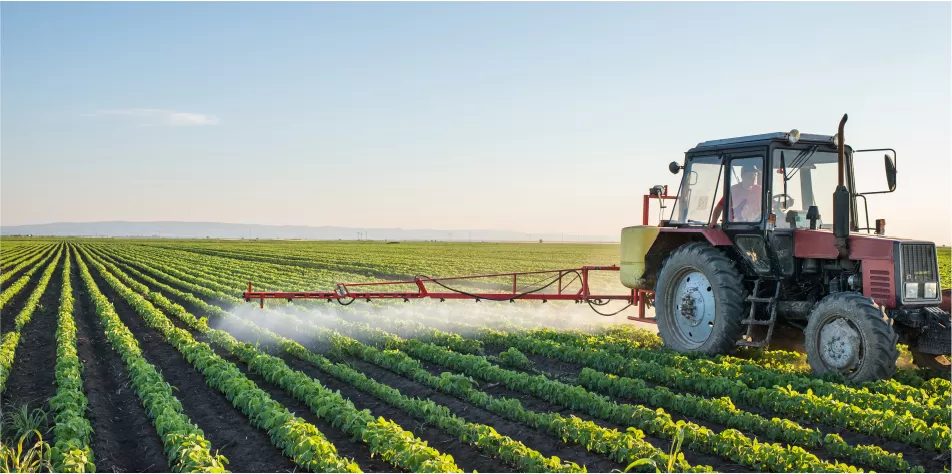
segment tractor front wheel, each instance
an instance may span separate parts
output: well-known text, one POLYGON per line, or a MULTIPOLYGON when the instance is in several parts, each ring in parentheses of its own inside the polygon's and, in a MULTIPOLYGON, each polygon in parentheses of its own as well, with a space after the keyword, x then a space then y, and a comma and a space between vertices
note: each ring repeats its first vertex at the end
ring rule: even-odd
POLYGON ((896 363, 899 356, 898 336, 882 309, 876 306, 872 300, 857 293, 844 292, 829 294, 815 306, 805 329, 804 345, 808 362, 815 374, 820 375, 836 371, 852 381, 860 382, 891 378, 897 370, 896 363))
POLYGON ((655 292, 656 315, 659 334, 666 347, 682 352, 696 351, 714 355, 727 352, 734 348, 742 330, 741 325, 745 300, 742 278, 732 261, 721 251, 705 243, 693 243, 681 247, 671 253, 665 261, 660 272, 655 292))

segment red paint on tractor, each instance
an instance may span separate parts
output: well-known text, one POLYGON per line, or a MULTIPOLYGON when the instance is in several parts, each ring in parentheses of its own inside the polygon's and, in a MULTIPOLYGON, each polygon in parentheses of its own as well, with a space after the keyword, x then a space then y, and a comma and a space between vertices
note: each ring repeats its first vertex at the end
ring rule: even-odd
MULTIPOLYGON (((896 307, 895 281, 894 274, 894 265, 892 260, 865 259, 862 264, 862 275, 863 295, 870 298, 876 303, 882 306, 890 308, 896 307)), ((851 247, 851 251, 855 249, 855 247, 851 247)))
MULTIPOLYGON (((835 238, 832 232, 828 230, 797 229, 794 238, 795 246, 794 257, 801 258, 836 259, 839 255, 835 245, 835 238)), ((850 252, 848 257, 852 260, 894 260, 893 250, 895 242, 908 239, 901 239, 862 234, 851 234, 848 238, 850 252)))

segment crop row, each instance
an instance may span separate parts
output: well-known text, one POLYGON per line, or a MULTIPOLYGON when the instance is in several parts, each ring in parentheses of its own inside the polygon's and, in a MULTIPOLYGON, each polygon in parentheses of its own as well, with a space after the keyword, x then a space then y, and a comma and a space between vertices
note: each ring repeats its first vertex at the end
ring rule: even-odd
MULTIPOLYGON (((877 446, 870 445, 850 446, 837 433, 824 436, 818 431, 805 429, 790 420, 769 419, 736 409, 728 398, 712 400, 690 395, 677 395, 662 387, 650 388, 640 380, 625 379, 630 384, 640 389, 636 395, 630 390, 624 391, 628 398, 640 400, 684 414, 719 423, 728 426, 763 434, 773 439, 794 443, 811 448, 822 448, 839 458, 847 459, 853 462, 884 469, 905 471, 911 468, 902 458, 901 454, 890 453, 877 446)), ((582 373, 589 376, 587 384, 591 389, 594 371, 587 369, 582 373)), ((510 345, 527 348, 509 340, 510 345)), ((383 321, 379 321, 377 326, 384 326, 383 321)), ((616 390, 613 395, 621 395, 616 390)), ((665 381, 655 380, 661 384, 665 381)))
MULTIPOLYGON (((375 419, 367 410, 360 411, 338 393, 329 390, 302 372, 292 370, 279 358, 262 353, 252 345, 239 342, 226 332, 212 329, 179 307, 175 308, 165 297, 126 277, 128 282, 163 306, 175 309, 176 316, 246 363, 253 372, 258 373, 270 382, 278 385, 296 398, 309 405, 316 414, 347 433, 364 441, 374 453, 399 468, 420 472, 462 472, 450 456, 440 453, 393 422, 382 418, 375 419)), ((147 300, 118 281, 106 268, 102 267, 100 271, 116 290, 133 302, 150 324, 172 336, 176 336, 196 346, 200 346, 187 331, 177 328, 147 300)), ((113 266, 113 270, 118 276, 124 274, 113 266)), ((206 345, 201 345, 208 353, 213 351, 206 345)))
POLYGON ((71 282, 71 259, 67 253, 63 266, 61 291, 57 316, 56 348, 57 358, 55 374, 57 388, 56 395, 50 399, 50 406, 54 414, 54 445, 52 449, 52 461, 55 472, 95 472, 94 456, 90 444, 90 437, 93 431, 92 427, 86 416, 88 401, 83 391, 82 365, 77 354, 76 325, 73 315, 74 303, 71 282))
POLYGON ((174 397, 171 387, 153 365, 149 364, 142 355, 135 337, 121 321, 113 306, 99 290, 81 256, 75 254, 80 273, 114 350, 120 354, 136 392, 160 437, 172 471, 177 472, 224 472, 227 460, 221 456, 211 454, 211 443, 205 439, 201 430, 188 419, 179 400, 174 397))
POLYGON ((562 343, 595 349, 605 349, 626 358, 636 358, 640 360, 653 360, 663 364, 694 371, 708 373, 740 380, 752 388, 782 386, 803 392, 810 390, 818 396, 829 396, 843 402, 863 408, 886 409, 901 413, 908 411, 914 416, 932 423, 940 423, 947 422, 949 417, 949 400, 935 398, 923 399, 912 399, 911 394, 906 394, 906 398, 900 398, 901 394, 895 392, 903 385, 893 381, 882 381, 879 386, 893 386, 892 394, 875 393, 848 387, 840 383, 834 383, 793 373, 785 373, 774 370, 767 370, 748 363, 744 360, 728 356, 716 357, 712 360, 700 357, 687 357, 668 350, 647 349, 623 344, 603 342, 582 341, 578 339, 574 340, 563 340, 562 343))
POLYGON ((697 452, 722 456, 739 464, 759 470, 782 472, 833 472, 838 471, 857 472, 855 467, 825 462, 797 446, 787 447, 774 443, 762 443, 752 440, 739 431, 730 429, 716 433, 707 428, 683 420, 676 422, 661 409, 654 410, 638 405, 618 404, 604 397, 589 392, 581 387, 564 384, 541 375, 534 376, 501 368, 488 362, 484 357, 456 353, 440 347, 414 340, 402 340, 391 335, 382 341, 386 347, 401 350, 414 357, 444 366, 490 383, 500 383, 512 390, 532 395, 552 403, 585 412, 590 415, 616 423, 634 426, 648 434, 665 439, 672 439, 679 427, 685 430, 685 446, 697 452))
POLYGON ((4 392, 8 378, 14 362, 16 352, 21 336, 21 330, 29 323, 50 280, 62 251, 60 246, 55 255, 53 262, 48 264, 35 288, 28 298, 24 306, 15 317, 12 330, 5 333, 0 341, 0 393, 4 392))
POLYGON ((49 257, 59 246, 49 246, 40 251, 28 258, 24 260, 9 270, 0 275, 0 284, 5 282, 15 274, 21 270, 28 267, 43 258, 44 259, 49 257))
MULTIPOLYGON (((4 308, 9 301, 17 295, 20 291, 24 289, 35 272, 42 268, 54 255, 54 253, 46 253, 42 260, 37 262, 31 267, 19 278, 12 284, 4 289, 0 295, 0 309, 4 308)), ((32 261, 40 256, 29 259, 32 261)), ((57 250, 56 256, 60 255, 57 250)), ((7 274, 12 275, 13 271, 7 274)))
POLYGON ((146 323, 160 331, 172 345, 184 355, 190 364, 204 375, 209 385, 219 391, 257 427, 267 431, 273 444, 278 447, 299 466, 310 471, 345 472, 359 472, 359 468, 352 460, 341 458, 337 455, 336 449, 315 426, 294 415, 244 375, 238 367, 217 355, 208 344, 196 342, 187 331, 177 328, 163 315, 156 311, 150 311, 145 301, 133 297, 139 296, 117 281, 112 275, 105 272, 100 263, 93 260, 94 264, 118 293, 135 301, 137 311, 147 313, 146 323))
POLYGON ((49 248, 50 244, 43 244, 39 245, 25 245, 19 246, 13 250, 3 249, 3 255, 0 259, 0 267, 5 268, 16 265, 39 252, 43 252, 49 248))
MULTIPOLYGON (((606 428, 572 415, 566 417, 554 412, 542 413, 526 410, 519 399, 494 397, 473 387, 478 384, 470 377, 444 372, 438 377, 431 374, 416 360, 397 350, 380 350, 336 333, 329 339, 336 350, 397 373, 431 388, 456 397, 462 400, 508 419, 522 423, 567 441, 584 446, 587 450, 605 455, 618 462, 630 464, 642 459, 650 459, 657 465, 667 465, 670 460, 668 455, 644 440, 644 432, 635 428, 629 428, 624 432, 606 428)), ((679 455, 672 463, 682 472, 712 472, 711 466, 691 466, 679 455)))
MULTIPOLYGON (((209 385, 219 391, 257 427, 268 432, 273 443, 300 466, 311 471, 338 472, 360 472, 359 467, 352 460, 339 457, 336 449, 315 426, 294 415, 244 375, 236 365, 218 356, 208 344, 196 342, 189 332, 176 326, 139 293, 173 306, 160 294, 152 293, 146 288, 136 286, 134 291, 125 286, 98 261, 93 260, 103 277, 114 289, 132 304, 149 325, 161 332, 168 342, 185 356, 186 360, 204 375, 209 385)), ((237 341, 230 340, 233 349, 238 346, 237 341)))
MULTIPOLYGON (((837 434, 823 435, 820 431, 807 429, 790 420, 764 417, 736 408, 730 398, 724 397, 710 399, 689 394, 682 395, 674 393, 664 386, 650 387, 642 380, 619 377, 598 372, 584 367, 579 376, 579 383, 587 388, 606 392, 612 395, 640 401, 693 417, 765 436, 770 439, 794 444, 810 448, 823 448, 840 458, 879 469, 908 472, 911 466, 900 455, 890 453, 877 446, 872 445, 850 446, 837 434)), ((582 358, 576 352, 586 352, 573 347, 567 355, 560 354, 563 346, 556 348, 541 341, 533 341, 527 334, 547 335, 553 341, 561 338, 552 330, 534 330, 520 335, 509 335, 496 331, 486 331, 485 341, 524 349, 532 353, 558 358, 567 362, 579 363, 582 358)))
POLYGON ((14 262, 27 257, 45 249, 52 245, 56 245, 58 243, 44 242, 31 242, 27 243, 22 243, 11 247, 9 243, 4 243, 2 248, 0 248, 0 264, 7 266, 14 262))
POLYGON ((835 426, 841 426, 860 432, 905 442, 940 452, 950 446, 949 428, 938 423, 928 426, 926 422, 906 413, 900 415, 888 409, 862 408, 827 397, 819 397, 811 392, 801 393, 784 386, 762 386, 751 388, 738 378, 719 375, 703 369, 687 370, 648 358, 644 359, 626 358, 602 351, 500 333, 487 331, 484 340, 490 338, 496 344, 513 346, 525 351, 587 366, 595 369, 628 377, 642 379, 713 397, 728 395, 733 400, 788 416, 806 418, 835 426))

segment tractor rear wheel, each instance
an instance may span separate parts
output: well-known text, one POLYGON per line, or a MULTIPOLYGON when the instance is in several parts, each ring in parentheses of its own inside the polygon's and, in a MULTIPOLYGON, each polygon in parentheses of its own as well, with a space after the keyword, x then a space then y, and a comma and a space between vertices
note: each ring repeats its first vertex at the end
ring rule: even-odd
POLYGON ((896 363, 899 357, 898 336, 889 320, 881 309, 872 300, 857 293, 844 292, 829 294, 814 307, 804 332, 804 345, 808 362, 815 374, 820 375, 831 372, 836 372, 853 381, 860 382, 891 378, 897 370, 896 363))
POLYGON ((734 264, 723 252, 705 243, 692 243, 681 247, 670 254, 662 265, 655 291, 656 316, 659 333, 666 347, 682 352, 696 351, 714 355, 728 352, 734 348, 742 330, 741 325, 745 301, 744 288, 741 276, 734 264))

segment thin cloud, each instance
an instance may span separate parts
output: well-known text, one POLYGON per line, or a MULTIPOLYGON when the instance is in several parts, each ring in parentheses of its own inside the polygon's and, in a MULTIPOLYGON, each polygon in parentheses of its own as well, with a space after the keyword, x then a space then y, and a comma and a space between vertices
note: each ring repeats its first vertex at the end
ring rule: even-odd
POLYGON ((83 115, 87 117, 119 117, 132 119, 140 121, 139 126, 193 126, 214 125, 218 124, 218 120, 215 116, 206 114, 183 112, 159 109, 137 108, 131 108, 129 109, 119 109, 101 110, 88 114, 83 115))

